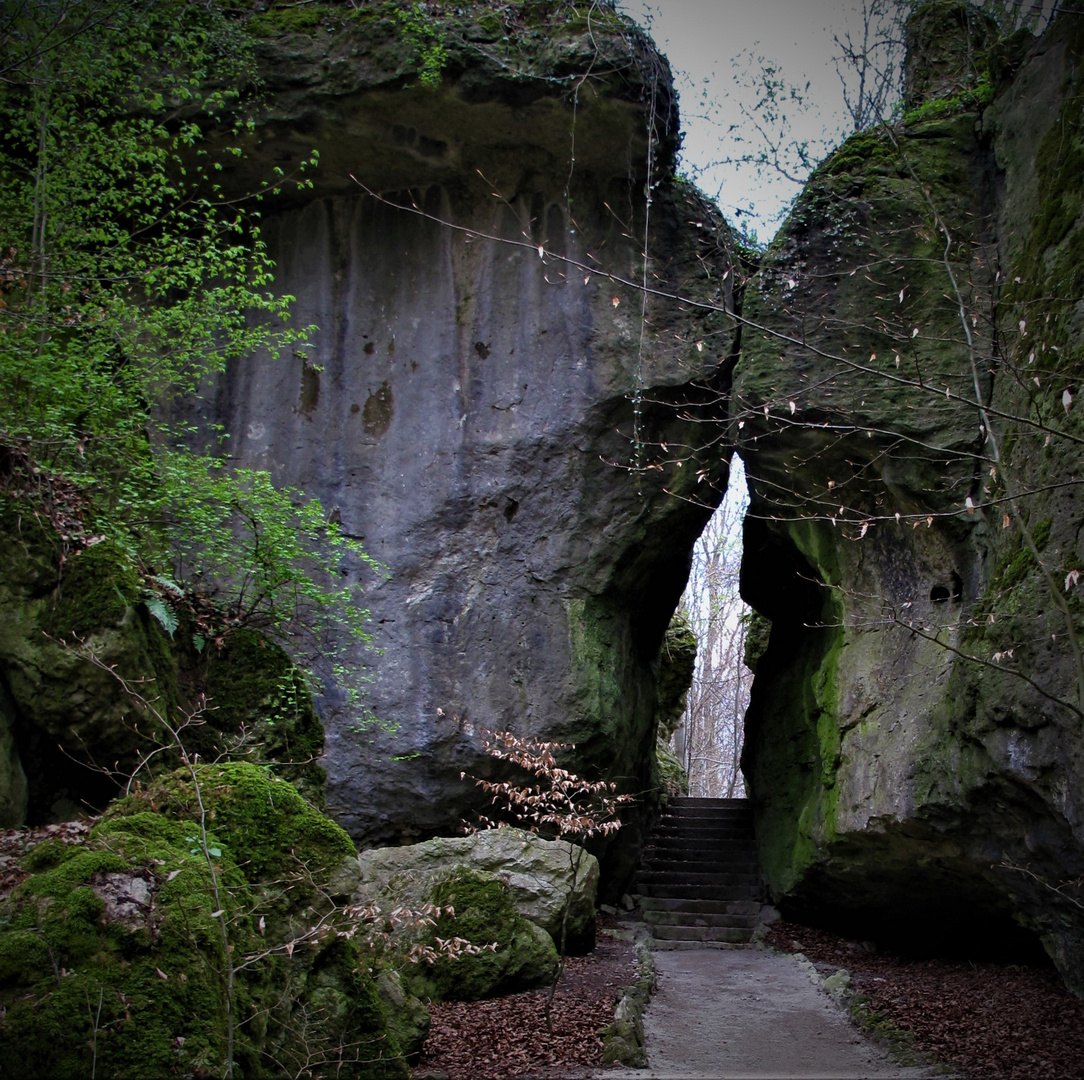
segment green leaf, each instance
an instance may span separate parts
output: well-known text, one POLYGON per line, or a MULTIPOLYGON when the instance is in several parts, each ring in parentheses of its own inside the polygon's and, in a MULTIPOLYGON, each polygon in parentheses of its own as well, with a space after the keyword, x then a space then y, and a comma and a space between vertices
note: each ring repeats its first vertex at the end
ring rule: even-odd
POLYGON ((178 621, 174 612, 158 596, 151 594, 144 597, 144 603, 150 613, 168 634, 172 640, 178 625, 178 621))

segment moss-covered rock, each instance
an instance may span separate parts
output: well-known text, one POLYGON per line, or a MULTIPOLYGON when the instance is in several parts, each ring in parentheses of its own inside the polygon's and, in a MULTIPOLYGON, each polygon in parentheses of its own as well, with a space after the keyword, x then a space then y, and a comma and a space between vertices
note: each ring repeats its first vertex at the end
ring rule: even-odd
POLYGON ((1024 56, 1016 39, 987 64, 984 50, 998 50, 989 22, 967 5, 937 2, 918 9, 909 79, 911 112, 894 129, 856 135, 815 173, 769 251, 744 313, 771 333, 746 333, 733 391, 753 493, 742 573, 743 594, 772 624, 757 661, 742 766, 757 806, 761 862, 771 894, 792 911, 919 947, 940 945, 1026 954, 1041 939, 1071 986, 1084 988, 1080 958, 1084 927, 1071 885, 1082 875, 1079 663, 1074 657, 1082 610, 1073 571, 1084 565, 1079 495, 1081 416, 1080 195, 1080 82, 1084 37, 1079 17, 1060 19, 1024 56))
POLYGON ((674 796, 687 795, 689 791, 689 777, 684 765, 678 756, 670 750, 669 745, 659 740, 656 744, 656 759, 659 779, 667 796, 674 796))
POLYGON ((659 655, 659 672, 657 684, 658 704, 657 712, 658 736, 661 741, 667 741, 676 728, 685 709, 687 693, 692 683, 697 653, 697 642, 695 634, 683 612, 679 610, 672 618, 663 640, 659 655))
POLYGON ((302 673, 281 648, 255 629, 240 629, 227 635, 220 646, 208 647, 194 666, 196 679, 204 685, 210 705, 209 723, 226 742, 243 734, 234 753, 247 754, 259 762, 274 762, 277 773, 292 783, 311 803, 323 807, 325 771, 316 763, 324 748, 324 730, 314 711, 310 693, 302 673))
POLYGON ((658 697, 655 756, 658 776, 666 795, 688 794, 689 779, 682 762, 669 748, 670 739, 680 723, 685 709, 687 694, 693 679, 697 650, 696 637, 683 611, 679 609, 673 616, 665 634, 658 658, 658 697))
POLYGON ((424 899, 438 882, 460 867, 502 878, 518 913, 547 932, 557 946, 565 934, 567 952, 577 955, 590 951, 595 945, 596 919, 596 898, 600 875, 598 859, 583 849, 566 841, 546 840, 535 833, 509 826, 452 838, 438 837, 420 844, 370 849, 361 854, 343 886, 353 891, 357 902, 373 897, 389 908, 424 899))
POLYGON ((113 807, 80 845, 50 841, 29 851, 22 864, 32 875, 4 902, 0 927, 0 1068, 11 1075, 132 1077, 212 1074, 222 1071, 230 1054, 242 1076, 292 1074, 307 1062, 319 1071, 335 1061, 342 1074, 362 1078, 407 1075, 377 991, 354 943, 331 930, 334 913, 326 892, 329 878, 353 846, 344 832, 306 804, 289 784, 254 766, 238 763, 171 774, 113 807))
POLYGON ((179 625, 171 630, 153 613, 168 602, 126 549, 107 540, 76 548, 33 515, 33 500, 8 497, 0 507, 0 536, 8 556, 0 570, 0 762, 0 819, 11 825, 65 819, 86 806, 101 809, 138 767, 143 778, 178 763, 174 732, 178 730, 188 753, 212 760, 228 757, 275 765, 314 805, 323 806, 324 773, 317 763, 325 738, 303 675, 280 647, 252 629, 239 628, 203 644, 185 611, 173 612, 179 625))
POLYGON ((558 957, 553 941, 545 931, 517 913, 507 886, 496 876, 460 867, 438 882, 431 894, 431 901, 442 908, 453 908, 441 915, 434 930, 435 937, 443 939, 463 938, 482 951, 474 955, 465 955, 455 958, 441 957, 431 966, 425 980, 435 998, 446 1000, 477 1000, 551 984, 557 973, 558 957))

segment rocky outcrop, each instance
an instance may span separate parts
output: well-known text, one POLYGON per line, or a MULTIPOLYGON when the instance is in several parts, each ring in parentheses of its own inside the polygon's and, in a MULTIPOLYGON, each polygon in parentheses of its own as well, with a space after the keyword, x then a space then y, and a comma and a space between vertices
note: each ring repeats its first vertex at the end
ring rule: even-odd
POLYGON ((912 64, 902 124, 853 137, 820 167, 799 199, 745 301, 748 318, 731 412, 753 499, 745 534, 743 594, 771 623, 771 641, 757 660, 743 769, 758 809, 762 861, 772 895, 792 911, 932 943, 1004 945, 1022 929, 1038 935, 1071 985, 1084 991, 1084 931, 1079 881, 1084 869, 1078 573, 1084 561, 1080 540, 1080 289, 1081 193, 1069 176, 1081 158, 1081 18, 1066 14, 1027 52, 1020 37, 990 45, 991 27, 961 4, 925 4, 908 33, 918 55, 936 55, 935 71, 912 64))
POLYGON ((371 674, 365 707, 381 723, 359 726, 366 712, 345 699, 329 671, 324 711, 329 809, 362 845, 410 841, 452 831, 480 796, 468 775, 494 776, 472 727, 507 729, 576 744, 571 766, 582 775, 606 775, 628 792, 654 789, 655 672, 661 639, 685 581, 691 545, 720 494, 726 462, 676 450, 705 444, 704 407, 725 390, 734 344, 730 235, 716 212, 671 175, 677 123, 668 67, 642 32, 601 4, 577 11, 558 4, 470 4, 442 8, 427 24, 446 54, 437 87, 421 85, 418 46, 390 5, 306 7, 307 26, 269 12, 261 32, 268 109, 244 168, 289 167, 316 146, 321 153, 314 186, 265 218, 263 236, 278 265, 277 287, 296 296, 294 320, 316 326, 307 355, 237 363, 209 393, 238 464, 269 469, 275 480, 315 495, 384 568, 343 565, 334 572, 365 580, 374 649, 344 640, 341 662, 371 674))
POLYGON ((214 642, 199 634, 177 593, 170 594, 126 549, 108 540, 58 532, 29 498, 25 504, 7 500, 0 514, 0 536, 6 555, 0 576, 0 826, 9 827, 68 820, 83 812, 103 809, 134 777, 142 782, 179 764, 178 741, 188 754, 209 760, 231 758, 271 764, 317 805, 323 805, 323 771, 316 762, 325 740, 302 675, 282 649, 254 629, 237 629, 214 642))
POLYGON ((436 838, 419 844, 366 850, 357 858, 356 881, 350 886, 359 902, 375 897, 390 897, 393 905, 402 899, 427 895, 435 883, 461 867, 502 880, 517 913, 547 932, 558 947, 565 935, 567 951, 575 954, 590 951, 595 941, 595 905, 599 881, 599 865, 596 857, 565 841, 548 841, 533 833, 509 826, 452 838, 436 838))

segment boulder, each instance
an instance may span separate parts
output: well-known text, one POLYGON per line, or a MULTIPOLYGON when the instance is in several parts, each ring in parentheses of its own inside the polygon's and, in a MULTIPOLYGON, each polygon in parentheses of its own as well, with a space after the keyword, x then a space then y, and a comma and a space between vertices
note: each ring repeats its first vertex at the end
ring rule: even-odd
POLYGON ((421 896, 439 879, 461 866, 497 877, 505 883, 517 913, 549 933, 555 944, 560 945, 565 906, 571 892, 567 930, 567 952, 574 954, 588 952, 595 944, 595 901, 599 878, 599 863, 595 857, 578 846, 564 841, 548 841, 528 831, 509 827, 482 831, 456 838, 438 838, 418 844, 400 847, 371 849, 358 855, 354 896, 358 903, 383 895, 421 896), (573 865, 578 861, 573 889, 573 865))
POLYGON ((114 805, 91 829, 38 843, 21 862, 29 876, 0 905, 0 1070, 6 1075, 132 1077, 222 1073, 231 1065, 248 1076, 290 1074, 333 1061, 336 1076, 387 1080, 410 1075, 395 1034, 416 1025, 416 1003, 380 994, 354 937, 336 933, 338 910, 329 898, 328 882, 354 846, 344 831, 303 801, 293 786, 255 765, 228 763, 167 774, 114 805), (231 1031, 227 1026, 228 1004, 247 1020, 231 1031), (402 1023, 388 1022, 388 1008, 403 1009, 402 1023))
POLYGON ((553 983, 560 965, 556 949, 547 932, 518 913, 505 882, 497 876, 459 866, 436 880, 428 898, 443 910, 434 929, 433 941, 458 938, 468 941, 474 950, 454 957, 438 952, 437 960, 414 980, 418 991, 439 1000, 477 1000, 533 989, 553 983))
POLYGON ((0 823, 7 827, 72 819, 87 808, 103 809, 126 777, 139 769, 139 780, 175 767, 180 760, 159 717, 182 729, 186 752, 209 761, 228 757, 270 763, 313 804, 324 805, 324 771, 317 763, 325 739, 304 677, 282 647, 252 628, 237 628, 206 644, 182 606, 165 609, 154 578, 119 544, 105 541, 65 550, 61 536, 27 511, 21 518, 12 500, 0 506, 0 541, 8 555, 0 569, 0 823), (152 612, 168 609, 177 622, 167 629, 152 612))

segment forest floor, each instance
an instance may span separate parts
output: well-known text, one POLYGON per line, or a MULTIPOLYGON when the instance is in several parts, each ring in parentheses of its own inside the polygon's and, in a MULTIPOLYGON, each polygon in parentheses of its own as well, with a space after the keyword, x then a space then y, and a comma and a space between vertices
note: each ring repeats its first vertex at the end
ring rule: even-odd
MULTIPOLYGON (((911 960, 871 951, 855 942, 803 926, 782 922, 770 927, 765 944, 781 953, 803 953, 823 978, 843 967, 849 972, 853 991, 867 999, 874 1036, 912 1053, 917 1052, 964 1080, 1084 1080, 1084 1002, 1069 995, 1052 969, 933 959, 911 960)), ((548 991, 535 991, 482 1002, 432 1004, 432 1029, 415 1077, 436 1080, 565 1080, 586 1077, 602 1066, 601 1030, 613 1020, 613 1006, 622 989, 637 979, 632 943, 606 933, 613 921, 604 919, 596 950, 584 957, 570 958, 551 1010, 553 1034, 548 1033, 543 1009, 548 991)), ((88 821, 0 832, 0 900, 26 876, 17 863, 33 843, 50 838, 78 844, 90 828, 88 821)))
POLYGON ((601 1030, 614 1020, 614 1005, 622 989, 637 981, 637 968, 632 944, 600 932, 595 950, 585 956, 567 958, 565 972, 559 983, 551 1010, 553 1034, 548 1033, 544 1011, 548 990, 531 991, 479 1002, 446 1002, 430 1004, 431 1027, 420 1066, 414 1072, 415 1080, 501 1080, 514 1077, 523 1080, 557 1080, 588 1076, 602 1061, 601 1030))
MULTIPOLYGON (((824 977, 844 968, 850 973, 853 991, 867 999, 873 1020, 866 1033, 903 1051, 906 1063, 924 1059, 947 1075, 972 1080, 1084 1080, 1084 1003, 1067 993, 1054 972, 1025 966, 941 960, 912 960, 871 952, 854 942, 795 924, 777 923, 768 934, 767 946, 784 953, 803 953, 824 977)), ((544 991, 525 993, 485 1002, 432 1005, 432 1030, 415 1077, 436 1080, 560 1080, 600 1075, 602 1047, 598 1032, 612 1020, 613 1005, 620 988, 635 981, 632 945, 600 933, 598 950, 586 957, 571 959, 553 1006, 554 1036, 548 1035, 543 1014, 544 991)))

